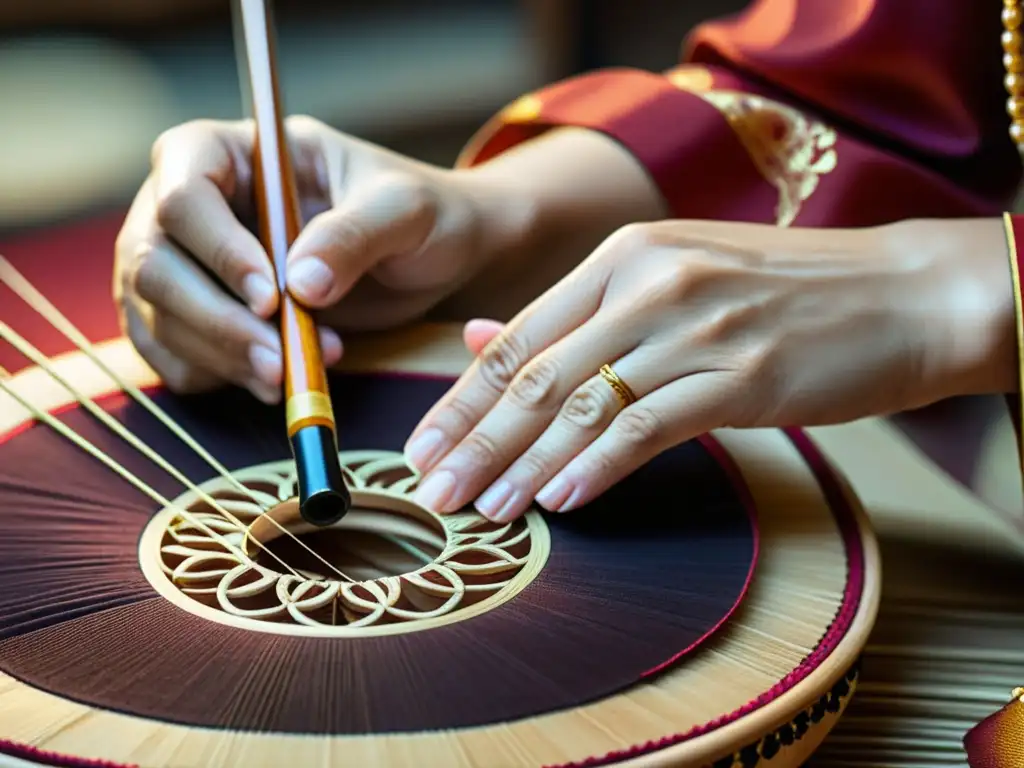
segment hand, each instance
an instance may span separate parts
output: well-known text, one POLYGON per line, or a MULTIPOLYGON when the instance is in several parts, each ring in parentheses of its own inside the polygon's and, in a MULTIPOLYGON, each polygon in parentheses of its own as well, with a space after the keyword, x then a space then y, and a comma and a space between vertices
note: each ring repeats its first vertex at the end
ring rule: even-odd
MULTIPOLYGON (((124 329, 144 358, 175 392, 197 391, 228 382, 243 386, 268 403, 279 401, 282 372, 279 332, 267 321, 277 309, 278 293, 271 263, 249 225, 253 219, 250 159, 254 134, 252 122, 195 121, 162 134, 153 149, 152 171, 137 195, 117 241, 114 290, 124 329)), ((325 364, 335 364, 343 352, 336 329, 381 329, 417 318, 487 265, 518 221, 515 192, 484 175, 453 172, 419 163, 339 133, 310 118, 290 118, 287 125, 305 217, 309 222, 289 252, 287 287, 294 297, 318 313, 325 364)))
POLYGON ((407 460, 424 474, 416 496, 419 504, 446 513, 473 503, 488 518, 505 522, 524 512, 534 499, 548 510, 562 512, 584 505, 662 451, 712 429, 837 423, 917 407, 954 394, 1013 385, 1013 309, 1000 222, 915 222, 862 230, 786 230, 760 225, 668 222, 628 227, 608 240, 571 274, 506 325, 476 322, 466 326, 466 343, 480 357, 415 429, 406 447, 407 460), (625 405, 597 371, 607 363, 632 391, 636 401, 625 405))

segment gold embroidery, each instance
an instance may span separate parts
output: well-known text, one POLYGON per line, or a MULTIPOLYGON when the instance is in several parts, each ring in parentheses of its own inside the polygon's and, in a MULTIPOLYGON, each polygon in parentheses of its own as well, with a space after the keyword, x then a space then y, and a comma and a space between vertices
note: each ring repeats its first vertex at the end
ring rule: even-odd
POLYGON ((537 119, 541 113, 543 104, 538 97, 531 95, 527 95, 520 98, 508 106, 502 111, 501 116, 506 122, 517 123, 531 122, 537 119))
POLYGON ((809 199, 818 186, 821 177, 835 169, 838 158, 834 146, 837 138, 834 130, 823 124, 809 119, 796 109, 760 96, 733 91, 715 90, 713 75, 701 66, 676 69, 668 74, 668 79, 677 87, 699 96, 717 109, 723 115, 747 150, 762 176, 778 190, 779 198, 776 210, 776 224, 781 227, 790 226, 798 215, 804 202, 809 199))

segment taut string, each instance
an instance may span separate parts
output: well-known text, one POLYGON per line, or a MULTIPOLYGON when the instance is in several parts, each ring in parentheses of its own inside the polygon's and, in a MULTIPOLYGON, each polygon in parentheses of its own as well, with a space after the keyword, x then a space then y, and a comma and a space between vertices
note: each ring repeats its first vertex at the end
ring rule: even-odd
POLYGON ((208 534, 249 565, 254 563, 251 558, 182 507, 174 504, 92 443, 52 415, 27 400, 7 383, 12 374, 0 365, 0 389, 21 405, 37 419, 43 422, 86 452, 106 465, 117 474, 160 504, 173 510, 182 517, 208 534))
POLYGON ((262 502, 253 491, 235 478, 226 467, 219 462, 180 426, 161 408, 140 390, 124 380, 101 359, 92 343, 4 257, 0 254, 0 281, 8 285, 13 292, 67 338, 125 392, 139 403, 234 487, 262 507, 262 502))
MULTIPOLYGON (((130 395, 210 465, 222 477, 256 504, 262 516, 266 514, 267 508, 260 497, 251 489, 240 482, 169 415, 139 389, 127 382, 102 361, 91 342, 4 257, 0 254, 0 281, 6 284, 24 301, 71 341, 124 392, 130 395)), ((217 511, 243 530, 245 526, 227 510, 192 483, 148 446, 72 386, 56 372, 45 356, 6 324, 0 322, 0 337, 9 343, 67 390, 76 400, 119 436, 202 498, 217 511)), ((319 554, 270 515, 266 517, 275 527, 344 580, 354 583, 354 580, 319 554)), ((261 547, 293 575, 302 577, 278 556, 260 543, 261 547)), ((122 478, 127 471, 111 458, 106 456, 106 465, 119 467, 122 478)), ((28 408, 34 413, 39 410, 33 406, 28 408)), ((4 385, 4 390, 10 392, 10 388, 4 385)), ((15 398, 23 404, 22 397, 15 398)))
MULTIPOLYGON (((0 321, 0 336, 67 390, 76 400, 104 425, 185 486, 227 519, 244 530, 245 526, 215 499, 186 477, 176 468, 122 424, 84 395, 57 372, 41 352, 6 324, 0 321)), ((344 579, 352 581, 349 577, 290 532, 271 516, 267 518, 280 530, 292 538, 301 546, 344 579)), ((263 549, 295 576, 301 578, 300 574, 269 549, 263 549)), ((266 514, 265 509, 259 505, 261 517, 266 514)))

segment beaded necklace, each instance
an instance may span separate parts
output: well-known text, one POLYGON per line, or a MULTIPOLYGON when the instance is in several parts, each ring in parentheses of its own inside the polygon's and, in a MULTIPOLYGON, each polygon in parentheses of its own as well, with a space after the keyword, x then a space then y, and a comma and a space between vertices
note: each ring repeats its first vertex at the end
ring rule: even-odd
POLYGON ((1024 11, 1019 0, 1004 0, 1002 14, 1003 31, 1001 41, 1004 54, 1003 60, 1006 73, 1004 83, 1009 98, 1007 102, 1007 111, 1011 119, 1009 134, 1023 155, 1024 153, 1024 47, 1021 28, 1024 21, 1024 11))

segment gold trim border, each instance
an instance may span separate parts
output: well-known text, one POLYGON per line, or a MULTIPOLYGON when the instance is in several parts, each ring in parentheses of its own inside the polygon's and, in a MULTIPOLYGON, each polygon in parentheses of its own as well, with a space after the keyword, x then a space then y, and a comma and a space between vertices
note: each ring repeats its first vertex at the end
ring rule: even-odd
POLYGON ((1017 359, 1019 394, 1022 406, 1017 416, 1017 434, 1018 452, 1022 470, 1021 481, 1024 486, 1024 302, 1022 302, 1021 279, 1018 258, 1018 249, 1013 227, 1012 216, 1009 212, 1004 212, 1003 217, 1005 234, 1008 246, 1010 267, 1014 298, 1015 321, 1017 344, 1017 359))

